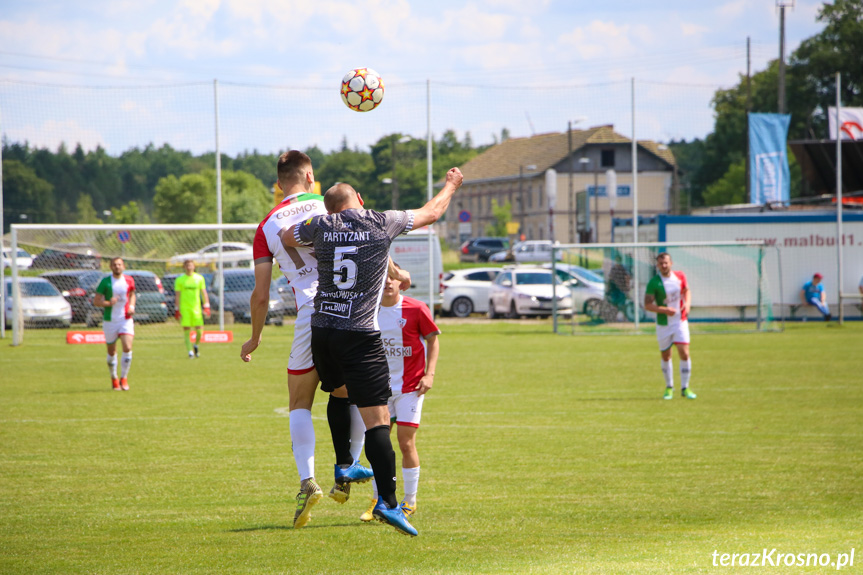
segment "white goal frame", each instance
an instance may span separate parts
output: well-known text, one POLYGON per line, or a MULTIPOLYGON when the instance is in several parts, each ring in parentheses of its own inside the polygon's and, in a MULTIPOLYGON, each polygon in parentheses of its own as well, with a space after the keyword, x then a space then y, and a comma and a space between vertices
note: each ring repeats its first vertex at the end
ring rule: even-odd
MULTIPOLYGON (((781 266, 781 250, 774 246, 768 246, 764 240, 751 240, 749 241, 699 241, 677 242, 642 242, 620 243, 583 243, 565 244, 557 243, 553 244, 551 254, 552 280, 554 285, 557 285, 557 275, 556 271, 558 260, 557 255, 562 251, 585 249, 593 250, 602 249, 626 249, 637 250, 641 248, 675 248, 698 247, 731 247, 736 246, 759 247, 763 253, 765 249, 770 248, 776 252, 779 269, 779 285, 780 299, 784 299, 782 295, 781 266)), ((636 294, 635 300, 636 308, 639 307, 640 282, 638 266, 633 266, 633 293, 636 294)), ((557 298, 552 298, 553 332, 558 333, 558 321, 557 298)), ((634 313, 634 332, 639 334, 640 314, 634 313)), ((759 273, 759 286, 763 277, 763 257, 761 257, 759 273)), ((758 307, 757 328, 760 331, 762 321, 759 303, 758 307)), ((782 329, 784 329, 784 314, 782 320, 782 329)), ((761 293, 761 287, 759 287, 759 298, 761 293)))

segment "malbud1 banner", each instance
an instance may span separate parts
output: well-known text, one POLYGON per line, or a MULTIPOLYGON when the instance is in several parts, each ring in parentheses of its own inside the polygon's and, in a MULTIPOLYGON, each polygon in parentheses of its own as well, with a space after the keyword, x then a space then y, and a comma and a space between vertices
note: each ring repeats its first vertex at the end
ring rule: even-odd
MULTIPOLYGON (((842 140, 859 140, 863 141, 863 108, 859 107, 841 107, 839 115, 839 130, 842 135, 842 140)), ((837 128, 836 107, 828 107, 829 140, 836 140, 837 128)))

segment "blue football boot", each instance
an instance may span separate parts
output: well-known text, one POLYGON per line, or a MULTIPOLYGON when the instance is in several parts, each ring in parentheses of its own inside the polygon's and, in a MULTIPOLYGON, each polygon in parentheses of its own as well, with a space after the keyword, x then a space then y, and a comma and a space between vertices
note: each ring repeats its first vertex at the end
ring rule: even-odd
POLYGON ((412 536, 417 536, 418 532, 408 521, 402 508, 398 506, 392 509, 388 508, 383 499, 379 497, 372 513, 375 518, 380 522, 394 527, 396 531, 402 534, 412 536))
POLYGON ((340 485, 352 483, 364 483, 371 480, 374 476, 373 470, 360 465, 358 461, 354 461, 348 468, 341 468, 339 465, 335 465, 335 482, 340 485))

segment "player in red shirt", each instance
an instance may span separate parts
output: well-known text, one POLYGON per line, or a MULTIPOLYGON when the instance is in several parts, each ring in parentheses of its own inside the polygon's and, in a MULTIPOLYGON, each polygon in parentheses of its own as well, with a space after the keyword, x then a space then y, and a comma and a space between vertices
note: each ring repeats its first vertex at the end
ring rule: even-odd
MULTIPOLYGON (((399 281, 387 278, 378 316, 382 339, 390 371, 391 396, 388 403, 391 422, 395 421, 398 440, 403 459, 402 471, 405 496, 400 505, 406 516, 410 517, 416 510, 416 499, 420 470, 420 463, 415 442, 425 395, 433 386, 435 369, 439 353, 438 328, 434 322, 428 307, 423 302, 400 294, 399 281)), ((378 497, 376 485, 373 499, 369 509, 360 517, 364 521, 374 520, 372 512, 378 497)))

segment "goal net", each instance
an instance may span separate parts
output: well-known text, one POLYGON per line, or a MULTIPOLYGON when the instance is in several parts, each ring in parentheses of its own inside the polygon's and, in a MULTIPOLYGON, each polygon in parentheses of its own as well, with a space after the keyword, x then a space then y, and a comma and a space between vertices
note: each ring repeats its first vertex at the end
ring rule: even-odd
POLYGON ((556 304, 553 312, 555 332, 578 334, 613 333, 643 333, 655 330, 655 314, 643 309, 646 285, 656 273, 656 256, 661 253, 669 253, 672 259, 672 268, 685 274, 691 294, 690 328, 691 332, 764 331, 782 329, 774 319, 773 302, 782 302, 779 251, 774 247, 769 247, 760 242, 737 242, 721 243, 691 242, 687 243, 578 244, 556 245, 553 251, 555 278, 568 288, 570 308, 556 304))
MULTIPOLYGON (((195 261, 197 272, 204 277, 212 313, 205 321, 205 342, 207 332, 224 332, 236 323, 250 323, 249 299, 255 282, 252 243, 257 224, 101 225, 31 225, 12 226, 11 241, 13 249, 21 248, 33 257, 29 266, 19 265, 5 271, 7 304, 6 327, 12 329, 13 346, 22 343, 30 329, 56 329, 59 337, 67 337, 68 333, 97 334, 85 339, 98 340, 104 310, 93 306, 96 288, 102 279, 110 274, 110 260, 115 257, 123 257, 127 274, 133 277, 136 287, 135 340, 181 340, 183 332, 175 316, 175 281, 184 271, 184 261, 195 261)), ((295 297, 275 265, 267 320, 269 324, 281 325, 285 317, 296 312, 295 297)))

